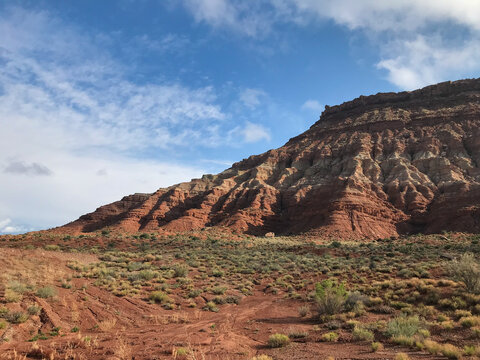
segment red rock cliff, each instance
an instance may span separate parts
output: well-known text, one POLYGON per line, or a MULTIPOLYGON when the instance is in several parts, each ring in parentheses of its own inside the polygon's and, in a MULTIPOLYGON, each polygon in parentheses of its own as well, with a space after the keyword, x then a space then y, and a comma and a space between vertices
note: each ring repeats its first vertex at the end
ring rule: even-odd
POLYGON ((86 232, 108 227, 126 231, 154 231, 158 230, 181 231, 214 226, 228 227, 236 231, 258 234, 269 232, 288 234, 308 232, 349 238, 394 236, 402 233, 421 232, 430 233, 445 230, 480 232, 480 79, 441 83, 411 92, 387 93, 361 97, 338 106, 327 107, 318 121, 306 132, 292 139, 282 147, 241 161, 218 175, 206 175, 201 178, 162 189, 152 194, 136 194, 102 207, 59 229, 71 232, 86 232))

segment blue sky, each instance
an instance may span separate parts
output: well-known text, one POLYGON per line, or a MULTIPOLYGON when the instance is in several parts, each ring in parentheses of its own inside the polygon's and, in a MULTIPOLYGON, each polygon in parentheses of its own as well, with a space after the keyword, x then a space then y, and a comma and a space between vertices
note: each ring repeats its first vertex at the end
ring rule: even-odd
POLYGON ((202 175, 221 171, 240 159, 283 145, 290 138, 304 131, 318 119, 324 105, 335 105, 358 96, 388 91, 409 90, 437 82, 478 76, 480 68, 480 2, 467 0, 390 0, 269 0, 247 1, 234 0, 2 1, 0 5, 0 224, 0 233, 12 233, 61 225, 101 205, 135 192, 148 192, 202 175))

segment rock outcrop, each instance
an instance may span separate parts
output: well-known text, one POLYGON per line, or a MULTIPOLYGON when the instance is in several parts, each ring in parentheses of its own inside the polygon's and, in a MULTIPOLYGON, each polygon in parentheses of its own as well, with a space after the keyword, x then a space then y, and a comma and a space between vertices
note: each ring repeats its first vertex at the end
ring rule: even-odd
POLYGON ((406 233, 452 231, 480 231, 480 79, 441 83, 411 92, 387 93, 361 97, 338 106, 327 107, 319 119, 308 131, 290 140, 284 146, 236 163, 230 168, 217 175, 206 175, 201 178, 159 190, 152 194, 136 194, 102 207, 61 228, 69 232, 88 232, 108 227, 124 231, 183 231, 215 226, 229 228, 235 231, 262 235, 266 233, 287 234, 309 233, 335 236, 345 238, 388 237, 406 233))

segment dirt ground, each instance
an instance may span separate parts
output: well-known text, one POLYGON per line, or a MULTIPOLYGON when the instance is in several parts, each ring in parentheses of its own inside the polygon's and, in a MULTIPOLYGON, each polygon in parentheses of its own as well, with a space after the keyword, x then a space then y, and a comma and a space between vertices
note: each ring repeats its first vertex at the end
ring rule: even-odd
POLYGON ((58 279, 73 274, 66 264, 71 259, 84 264, 97 261, 96 255, 86 254, 0 248, 0 261, 3 265, 2 281, 4 289, 7 281, 28 279, 31 283, 53 284, 57 293, 51 300, 32 295, 25 296, 19 304, 2 304, 10 310, 26 311, 29 306, 35 305, 43 308, 38 315, 32 315, 28 321, 16 325, 10 324, 0 332, 0 359, 178 359, 250 359, 261 354, 269 355, 274 359, 326 359, 330 357, 337 359, 394 359, 397 352, 405 352, 413 359, 434 358, 419 352, 415 353, 400 347, 387 347, 382 351, 372 353, 369 342, 348 343, 348 333, 342 333, 338 341, 333 343, 322 342, 312 329, 316 323, 311 317, 301 318, 297 312, 301 302, 265 293, 260 289, 256 289, 253 295, 244 298, 239 305, 231 304, 224 305, 218 313, 189 308, 166 310, 141 298, 118 297, 105 290, 94 286, 91 280, 72 278, 72 288, 68 289, 59 285, 58 279), (308 337, 298 340, 283 348, 273 349, 267 346, 268 337, 275 333, 288 333, 292 332, 309 332, 308 337))

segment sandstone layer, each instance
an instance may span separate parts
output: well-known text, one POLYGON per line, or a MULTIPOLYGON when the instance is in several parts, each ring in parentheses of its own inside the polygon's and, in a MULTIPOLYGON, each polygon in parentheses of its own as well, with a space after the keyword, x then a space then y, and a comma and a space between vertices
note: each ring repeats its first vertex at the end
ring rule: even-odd
POLYGON ((363 238, 386 237, 419 232, 461 231, 480 232, 480 79, 441 83, 411 92, 387 93, 361 97, 338 106, 326 107, 319 120, 306 132, 290 140, 284 146, 243 160, 217 175, 206 175, 199 179, 160 189, 152 194, 136 194, 102 207, 58 229, 64 232, 90 232, 105 228, 129 232, 142 231, 183 231, 214 227, 225 227, 233 231, 262 235, 268 232, 283 234, 311 233, 347 238, 363 238))

